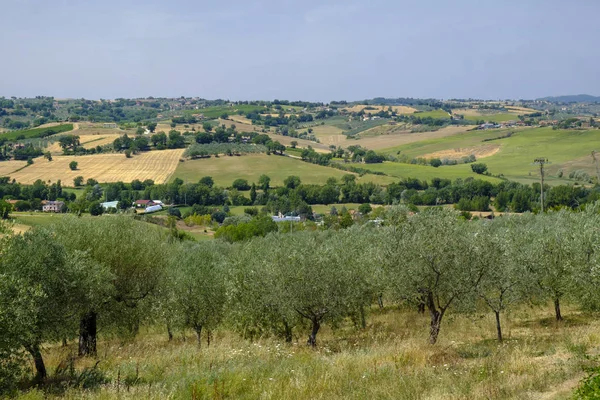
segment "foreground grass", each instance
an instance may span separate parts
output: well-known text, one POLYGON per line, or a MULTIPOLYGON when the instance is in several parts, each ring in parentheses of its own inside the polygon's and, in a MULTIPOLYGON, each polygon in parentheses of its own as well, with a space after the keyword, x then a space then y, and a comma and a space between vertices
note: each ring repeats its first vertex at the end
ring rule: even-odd
MULTIPOLYGON (((54 398, 85 399, 205 399, 239 398, 244 399, 354 399, 377 398, 412 399, 554 399, 569 398, 583 375, 582 367, 588 364, 586 354, 595 352, 600 344, 599 322, 567 310, 568 319, 560 324, 553 323, 549 308, 533 311, 529 309, 514 313, 505 322, 506 341, 499 345, 494 339, 494 322, 490 315, 461 316, 449 315, 443 326, 441 339, 435 347, 426 343, 428 318, 413 311, 377 310, 370 316, 367 328, 362 331, 347 323, 335 330, 325 329, 320 334, 318 350, 305 347, 305 331, 301 331, 294 344, 288 345, 275 339, 262 339, 251 343, 226 330, 216 331, 210 348, 199 348, 190 334, 185 339, 179 332, 171 343, 167 341, 166 334, 155 329, 143 333, 133 342, 103 339, 99 344, 99 368, 110 381, 94 390, 70 389, 63 392, 34 390, 22 395, 22 399, 54 398)), ((49 346, 45 351, 50 371, 76 351, 76 343, 67 347, 49 346)), ((78 369, 95 365, 96 359, 82 359, 75 364, 78 369)))

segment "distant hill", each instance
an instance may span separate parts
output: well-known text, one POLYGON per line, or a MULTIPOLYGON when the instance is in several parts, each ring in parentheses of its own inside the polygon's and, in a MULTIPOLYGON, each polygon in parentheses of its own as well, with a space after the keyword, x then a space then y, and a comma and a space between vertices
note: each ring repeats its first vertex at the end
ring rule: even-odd
POLYGON ((600 97, 596 96, 593 96, 585 94, 578 94, 580 95, 575 95, 553 96, 536 99, 538 100, 547 101, 557 103, 580 103, 578 102, 589 103, 600 102, 600 97))

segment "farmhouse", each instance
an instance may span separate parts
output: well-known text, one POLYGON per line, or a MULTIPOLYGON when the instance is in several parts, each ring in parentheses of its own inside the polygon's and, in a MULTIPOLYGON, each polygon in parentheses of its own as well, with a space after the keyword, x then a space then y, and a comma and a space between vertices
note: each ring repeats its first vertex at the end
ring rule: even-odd
POLYGON ((53 212, 57 213, 62 212, 62 209, 65 203, 61 201, 47 201, 42 207, 43 212, 53 212))
POLYGON ((152 200, 136 200, 134 204, 136 208, 147 208, 156 205, 156 203, 152 200))
POLYGON ((117 124, 115 123, 104 123, 103 126, 103 128, 117 128, 117 124))

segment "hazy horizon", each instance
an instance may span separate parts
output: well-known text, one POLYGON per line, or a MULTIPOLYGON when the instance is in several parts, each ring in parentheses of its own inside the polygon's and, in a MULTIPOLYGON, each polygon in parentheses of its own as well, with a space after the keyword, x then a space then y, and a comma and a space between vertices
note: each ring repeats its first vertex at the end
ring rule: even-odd
POLYGON ((600 5, 586 0, 569 2, 525 0, 488 4, 471 0, 460 0, 453 2, 432 1, 427 4, 376 0, 370 2, 346 1, 230 1, 226 5, 182 0, 168 3, 136 0, 123 3, 112 0, 91 4, 65 0, 50 3, 38 0, 4 0, 0 20, 4 34, 0 44, 0 50, 5 57, 0 66, 0 96, 32 97, 38 95, 71 98, 197 97, 235 100, 276 99, 321 101, 344 100, 352 101, 378 97, 509 99, 526 99, 582 93, 599 95, 600 88, 595 69, 600 57, 593 49, 599 30, 594 20, 600 5))

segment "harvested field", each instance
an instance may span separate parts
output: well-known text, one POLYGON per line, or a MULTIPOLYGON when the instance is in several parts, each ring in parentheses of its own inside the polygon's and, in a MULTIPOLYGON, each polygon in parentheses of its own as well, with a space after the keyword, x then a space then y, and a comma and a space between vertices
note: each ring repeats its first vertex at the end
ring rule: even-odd
POLYGON ((347 136, 341 133, 344 132, 339 127, 331 125, 319 125, 311 128, 313 129, 312 135, 318 138, 321 143, 328 146, 330 145, 343 146, 347 140, 347 136))
POLYGON ((354 106, 342 109, 349 112, 359 112, 367 107, 374 108, 370 110, 365 110, 366 113, 370 113, 375 114, 381 111, 387 111, 391 107, 393 111, 397 112, 399 114, 410 114, 418 111, 414 108, 406 106, 388 106, 366 105, 354 105, 354 106))
POLYGON ((231 115, 227 118, 230 120, 234 121, 234 123, 238 123, 243 124, 252 125, 252 121, 244 116, 236 115, 231 115))
POLYGON ((471 127, 459 126, 449 126, 433 132, 426 132, 412 133, 404 131, 404 133, 398 133, 367 137, 354 141, 348 141, 347 144, 358 144, 369 149, 378 150, 387 149, 411 143, 432 139, 437 139, 464 133, 471 127))
POLYGON ((9 161, 1 161, 0 164, 0 176, 7 177, 5 176, 10 176, 12 179, 13 172, 27 165, 27 162, 25 161, 7 160, 9 161))
POLYGON ((71 185, 74 178, 81 175, 86 179, 93 178, 100 182, 115 182, 119 181, 130 182, 135 179, 143 180, 151 179, 158 183, 165 183, 174 172, 183 154, 184 149, 153 151, 136 155, 131 158, 127 158, 122 154, 103 154, 83 156, 56 156, 50 162, 45 159, 37 158, 34 164, 16 173, 11 174, 11 177, 24 184, 31 184, 38 179, 54 182, 60 179, 65 185, 71 185), (78 169, 74 171, 70 170, 69 165, 70 161, 77 161, 78 169))
POLYGON ((444 150, 424 155, 423 157, 429 159, 434 158, 456 160, 460 159, 463 157, 471 155, 475 155, 477 159, 488 157, 493 155, 497 153, 500 149, 500 145, 496 144, 490 144, 484 145, 471 147, 459 148, 444 150))
POLYGON ((366 130, 356 135, 360 138, 374 137, 384 135, 388 135, 401 133, 403 134, 410 133, 410 127, 413 125, 405 124, 397 124, 393 125, 387 124, 389 125, 382 125, 371 128, 366 130))
POLYGON ((122 136, 120 135, 106 135, 108 136, 103 136, 96 138, 96 137, 88 139, 87 137, 82 138, 81 143, 83 147, 87 149, 92 148, 98 146, 102 146, 113 143, 115 139, 116 139, 122 136))
POLYGON ((514 106, 507 106, 505 107, 509 112, 519 114, 524 114, 538 112, 538 110, 533 109, 529 108, 514 106))

